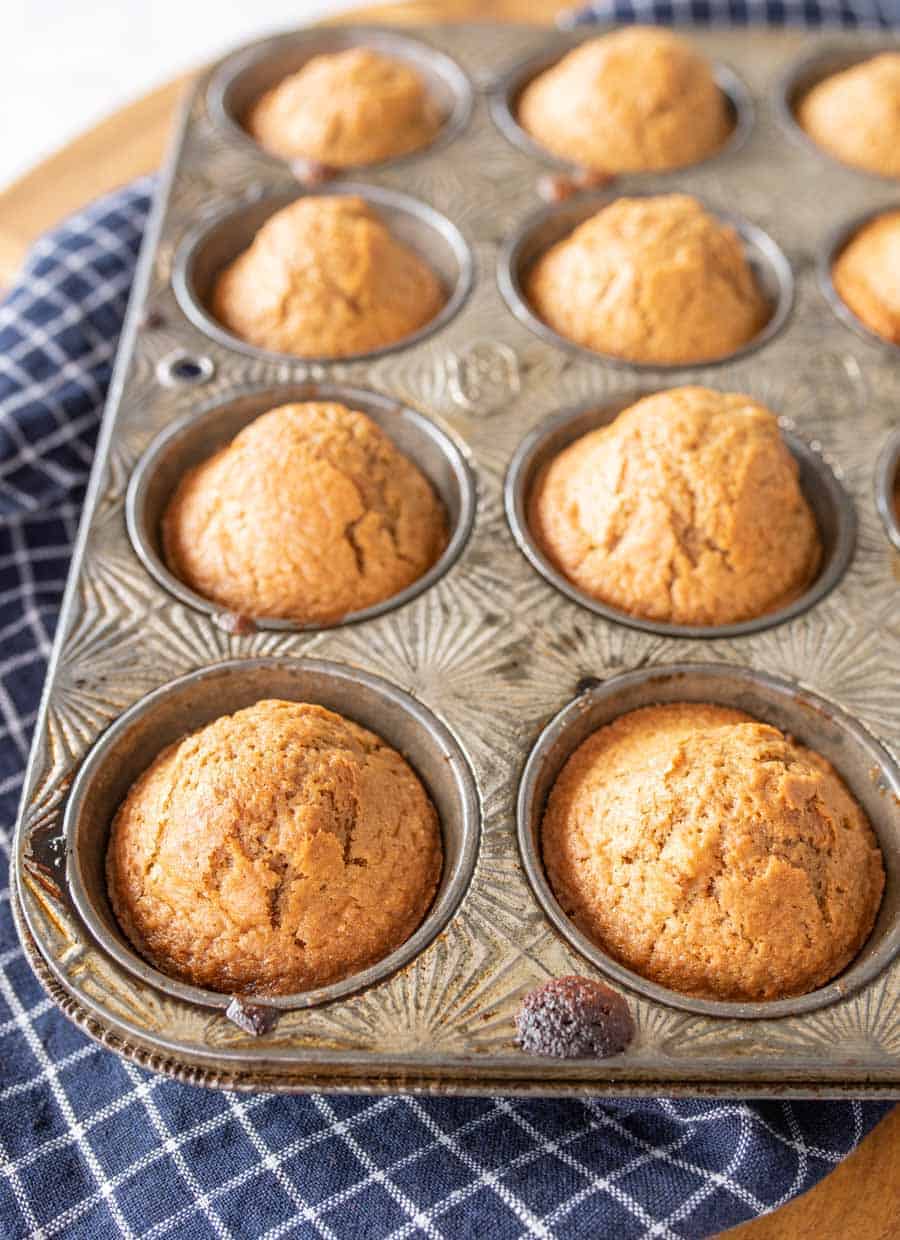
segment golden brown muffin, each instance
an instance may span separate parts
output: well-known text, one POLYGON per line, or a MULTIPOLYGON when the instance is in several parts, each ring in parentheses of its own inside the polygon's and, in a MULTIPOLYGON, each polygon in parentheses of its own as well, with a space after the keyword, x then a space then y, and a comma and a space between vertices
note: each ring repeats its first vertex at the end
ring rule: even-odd
POLYGON ((709 62, 680 37, 665 29, 633 26, 585 42, 530 82, 522 92, 518 106, 518 121, 533 138, 557 156, 593 169, 614 174, 681 167, 706 159, 723 145, 733 127, 726 100, 715 82, 709 62))
POLYGON ((890 342, 900 345, 900 210, 883 214, 866 224, 843 249, 833 266, 832 277, 835 289, 844 302, 870 330, 890 342))
POLYGON ((305 623, 328 623, 392 597, 422 576, 438 559, 448 543, 445 510, 424 475, 371 419, 340 404, 311 402, 281 406, 255 419, 228 445, 184 476, 165 512, 162 524, 164 555, 172 572, 197 592, 235 612, 252 617, 279 617, 305 623))
POLYGON ((635 710, 594 733, 569 759, 552 790, 542 827, 544 863, 556 897, 578 928, 612 956, 646 978, 685 993, 724 1000, 768 1000, 805 993, 826 983, 852 960, 870 934, 885 884, 882 856, 868 819, 826 759, 742 712, 711 705, 681 703, 635 710))
POLYGON ((379 961, 403 943, 420 924, 434 896, 442 865, 440 830, 435 810, 422 784, 402 756, 369 731, 321 707, 269 699, 216 721, 164 749, 129 791, 113 822, 107 857, 108 888, 114 912, 127 937, 144 957, 171 977, 222 992, 260 995, 298 992, 336 981, 379 961))
POLYGON ((316 196, 303 197, 274 214, 261 228, 249 248, 223 270, 216 282, 212 300, 212 313, 230 332, 258 347, 302 356, 345 357, 390 345, 418 331, 440 311, 446 299, 438 277, 421 257, 394 238, 376 212, 357 196, 316 196))
POLYGON ((736 231, 707 213, 696 200, 683 194, 637 198, 619 198, 577 227, 574 232, 540 256, 526 276, 525 292, 537 315, 559 334, 588 349, 636 362, 668 364, 698 363, 726 356, 749 342, 770 319, 771 309, 756 283, 736 231))
POLYGON ((688 386, 651 395, 621 413, 612 424, 582 436, 553 459, 538 478, 529 503, 529 523, 536 540, 556 567, 576 586, 598 601, 647 620, 698 626, 727 624, 755 618, 789 603, 811 585, 822 555, 816 522, 798 483, 798 465, 782 438, 775 415, 748 397, 688 386))
POLYGON ((827 78, 812 88, 799 103, 796 113, 799 124, 818 145, 840 161, 883 176, 900 177, 900 53, 883 53, 827 78))
POLYGON ((251 135, 272 153, 286 159, 306 158, 337 167, 369 164, 404 155, 430 144, 441 124, 441 114, 420 75, 407 64, 362 46, 313 57, 299 70, 265 93, 251 109, 245 123, 251 135))

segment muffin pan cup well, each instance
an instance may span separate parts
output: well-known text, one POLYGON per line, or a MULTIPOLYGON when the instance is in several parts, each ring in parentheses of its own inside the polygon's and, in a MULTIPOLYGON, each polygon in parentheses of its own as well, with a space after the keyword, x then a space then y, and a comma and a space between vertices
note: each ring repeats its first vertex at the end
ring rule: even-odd
MULTIPOLYGON (((437 152, 465 130, 473 108, 473 90, 467 75, 453 58, 422 41, 388 29, 364 26, 314 28, 264 40, 229 56, 212 75, 207 92, 208 115, 233 138, 269 158, 281 162, 280 158, 262 147, 244 128, 243 119, 260 96, 300 69, 315 56, 332 54, 364 46, 392 59, 406 63, 419 73, 445 120, 431 143, 407 154, 354 168, 357 174, 402 164, 437 152)), ((332 171, 338 176, 349 170, 340 168, 332 171)))
POLYGON ((875 491, 876 505, 888 537, 895 550, 900 552, 900 518, 897 507, 897 498, 900 494, 900 427, 892 432, 885 443, 877 461, 875 479, 875 491))
POLYGON ((718 664, 680 663, 626 672, 585 690, 559 712, 542 731, 528 756, 519 786, 517 804, 518 837, 523 864, 536 897, 557 931, 583 956, 611 980, 654 1001, 705 1016, 736 1019, 768 1019, 809 1013, 855 993, 891 963, 900 948, 900 829, 895 808, 900 792, 900 767, 883 746, 838 706, 791 682, 751 669, 718 664), (827 757, 867 813, 883 852, 886 880, 882 903, 871 935, 857 956, 840 975, 826 985, 804 995, 765 1002, 730 1002, 699 998, 674 991, 646 979, 615 960, 577 928, 558 903, 544 873, 540 844, 540 829, 547 798, 567 759, 593 732, 623 714, 640 707, 680 701, 713 703, 741 710, 776 727, 827 757))
POLYGON ((749 265, 772 310, 771 317, 761 331, 743 346, 725 356, 704 361, 668 364, 640 362, 590 349, 563 336, 542 320, 532 307, 524 291, 524 284, 529 268, 546 251, 569 235, 582 223, 619 197, 648 197, 664 191, 621 191, 617 189, 581 193, 561 203, 539 209, 528 217, 504 244, 500 253, 497 278, 502 296, 515 316, 536 335, 561 348, 606 365, 638 372, 673 373, 725 365, 746 357, 767 345, 782 331, 790 315, 794 299, 794 279, 790 264, 779 246, 767 233, 735 213, 719 209, 698 195, 694 195, 710 214, 734 228, 741 238, 749 265))
POLYGON ((853 502, 821 455, 791 432, 781 432, 798 465, 800 486, 816 520, 823 549, 823 560, 817 575, 804 592, 788 604, 749 620, 722 625, 694 626, 644 619, 592 598, 556 568, 533 536, 528 518, 530 496, 541 471, 568 445, 591 431, 610 424, 622 411, 650 392, 637 392, 598 407, 595 403, 561 412, 547 420, 525 437, 513 455, 506 478, 504 492, 506 515, 513 537, 530 563, 555 589, 601 618, 665 637, 707 639, 740 637, 782 624, 815 606, 840 582, 852 559, 856 540, 856 518, 853 502))
POLYGON ((423 575, 399 593, 367 608, 347 614, 331 624, 303 624, 288 619, 247 617, 255 629, 281 631, 315 630, 371 620, 416 598, 447 573, 461 555, 472 530, 476 506, 476 484, 464 452, 453 437, 423 415, 383 395, 347 386, 308 382, 244 390, 212 402, 196 411, 190 411, 160 433, 147 449, 130 478, 126 504, 126 518, 133 547, 147 571, 176 598, 227 625, 233 618, 226 608, 197 593, 170 571, 161 550, 161 521, 166 508, 184 474, 222 448, 257 417, 282 404, 306 401, 336 401, 368 415, 423 472, 446 507, 450 540, 439 560, 423 575))
MULTIPOLYGON (((521 997, 553 976, 605 974, 553 927, 524 872, 516 834, 516 798, 522 767, 540 729, 586 684, 694 658, 779 674, 857 716, 896 756, 900 751, 900 634, 896 622, 897 585, 883 535, 861 538, 839 590, 771 630, 707 643, 651 633, 591 612, 545 580, 516 548, 503 513, 503 479, 519 446, 557 410, 609 410, 651 390, 686 381, 751 392, 782 415, 793 433, 834 465, 859 514, 870 509, 876 457, 896 424, 897 370, 893 356, 862 341, 831 314, 816 285, 816 260, 827 229, 882 202, 886 188, 787 140, 771 105, 775 75, 819 39, 793 30, 695 29, 687 35, 712 62, 733 64, 756 105, 755 125, 741 149, 670 175, 621 179, 616 188, 682 192, 743 212, 783 245, 798 284, 797 312, 763 352, 749 351, 727 372, 699 365, 677 376, 642 374, 534 330, 510 311, 495 279, 502 248, 536 208, 547 163, 507 139, 491 118, 489 89, 506 71, 560 47, 555 34, 536 27, 477 24, 404 29, 402 37, 442 53, 474 84, 469 122, 416 155, 335 179, 322 193, 359 192, 441 272, 456 302, 421 334, 370 358, 308 359, 254 349, 217 327, 203 307, 212 279, 271 211, 304 193, 290 164, 268 155, 222 116, 215 93, 247 64, 246 98, 264 82, 255 66, 285 64, 320 33, 289 34, 232 56, 197 76, 160 185, 132 295, 35 735, 13 848, 11 905, 27 955, 54 1000, 77 1025, 137 1064, 196 1084, 245 1090, 561 1095, 900 1096, 900 957, 853 994, 815 1012, 749 1021, 690 1012, 625 987, 638 1035, 622 1054, 604 1061, 556 1061, 527 1054, 514 1040, 521 997), (287 693, 285 667, 303 675, 313 659, 338 667, 344 696, 325 699, 404 748, 437 799, 444 784, 427 766, 438 750, 412 716, 408 744, 384 708, 362 715, 365 679, 381 678, 451 730, 478 787, 482 823, 478 856, 463 896, 430 945, 379 981, 315 1006, 278 1011, 277 1028, 254 1037, 208 1003, 181 998, 115 958, 89 929, 76 908, 74 882, 99 884, 103 838, 117 792, 163 742, 162 719, 174 735, 202 722, 200 703, 220 714, 237 703, 215 680, 219 667, 249 668, 262 658, 279 665, 259 691, 287 693), (345 398, 359 390, 405 452, 420 451, 407 432, 425 430, 419 462, 438 487, 458 485, 441 433, 470 461, 478 481, 478 510, 468 541, 452 570, 406 601, 357 622, 313 631, 230 623, 158 576, 158 514, 176 474, 268 403, 333 392, 345 398), (68 864, 64 814, 76 778, 95 841, 68 864)), ((860 55, 871 46, 870 36, 852 32, 828 37, 860 55)), ((885 790, 880 817, 900 825, 894 794, 885 790)), ((117 939, 99 892, 95 915, 102 933, 117 939)), ((585 196, 545 215, 553 223, 591 200, 585 196)), ((457 758, 450 773, 468 783, 457 758)))
POLYGON ((139 956, 119 927, 108 900, 104 860, 111 821, 133 783, 165 747, 218 718, 270 697, 321 705, 371 729, 406 757, 428 790, 440 818, 445 862, 438 891, 421 925, 407 941, 382 960, 357 973, 326 986, 295 994, 247 998, 249 1002, 281 1010, 306 1008, 337 1000, 379 982, 414 959, 444 928, 465 894, 477 858, 480 827, 479 797, 471 768, 453 734, 435 715, 403 691, 379 677, 325 660, 258 659, 230 661, 196 671, 150 693, 118 718, 86 757, 72 786, 64 817, 69 889, 77 911, 95 940, 121 967, 165 994, 201 1006, 226 1009, 232 996, 181 982, 164 974, 139 956))
POLYGON ((403 193, 368 184, 345 181, 313 189, 250 193, 241 206, 230 206, 210 220, 205 220, 187 236, 175 258, 172 280, 173 289, 184 313, 203 333, 221 345, 258 359, 327 364, 369 360, 418 344, 447 325, 459 311, 471 291, 474 269, 470 250, 457 227, 432 207, 403 193), (214 317, 208 305, 216 279, 223 269, 249 247, 258 231, 273 214, 301 197, 334 195, 359 196, 374 208, 396 239, 410 247, 433 268, 443 284, 448 299, 438 314, 421 328, 398 341, 379 348, 342 358, 302 356, 272 351, 252 345, 230 332, 214 317))
MULTIPOLYGON (((514 65, 490 86, 489 101, 491 115, 500 132, 512 143, 531 157, 557 169, 573 171, 580 170, 579 166, 556 155, 538 142, 519 122, 517 114, 519 97, 527 85, 536 77, 550 68, 577 46, 580 40, 563 38, 558 45, 514 65)), ((717 61, 713 65, 714 78, 727 103, 732 122, 732 130, 726 142, 718 149, 697 163, 676 168, 625 173, 629 178, 645 176, 673 177, 682 174, 689 168, 707 164, 727 156, 733 156, 744 146, 753 130, 755 113, 752 97, 741 77, 727 64, 717 61)))
POLYGON ((874 181, 897 183, 896 179, 845 163, 819 145, 802 127, 797 120, 796 109, 803 97, 814 87, 827 78, 844 71, 882 52, 900 52, 900 38, 868 32, 851 46, 844 41, 831 40, 794 60, 780 76, 776 84, 775 106, 779 121, 788 135, 824 160, 836 165, 846 173, 874 181))
POLYGON ((844 249, 864 227, 884 214, 900 210, 900 203, 896 200, 840 224, 831 231, 824 241, 818 257, 817 270, 820 287, 825 298, 838 319, 862 338, 879 346, 900 361, 900 345, 881 336, 865 324, 842 298, 835 287, 832 273, 834 265, 844 249))

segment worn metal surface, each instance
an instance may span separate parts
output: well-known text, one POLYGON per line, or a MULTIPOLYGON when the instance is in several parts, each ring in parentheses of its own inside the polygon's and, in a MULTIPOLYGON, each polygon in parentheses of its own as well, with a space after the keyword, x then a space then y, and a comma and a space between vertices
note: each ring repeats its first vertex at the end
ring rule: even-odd
MULTIPOLYGON (((513 1017, 522 993, 549 976, 598 969, 554 929, 526 878, 516 841, 516 793, 524 764, 544 725, 591 679, 686 661, 721 663, 795 681, 822 698, 809 736, 847 742, 827 704, 836 704, 896 754, 900 744, 900 565, 875 509, 874 466, 900 406, 900 369, 895 352, 851 332, 834 314, 815 278, 820 249, 841 222, 899 198, 884 181, 840 167, 788 132, 779 113, 779 79, 798 54, 825 41, 858 53, 885 41, 857 34, 821 40, 788 32, 698 32, 696 41, 709 55, 732 65, 752 96, 755 124, 744 142, 708 163, 664 176, 627 177, 621 190, 688 190, 758 226, 787 255, 797 288, 793 315, 758 351, 723 364, 671 373, 624 368, 555 344, 512 314, 497 284, 502 247, 540 207, 537 180, 554 167, 504 137, 491 117, 488 91, 513 64, 567 41, 538 29, 480 26, 405 32, 457 61, 475 87, 472 110, 461 95, 450 141, 352 179, 416 199, 434 210, 413 215, 445 241, 444 257, 465 272, 454 229, 458 229, 472 258, 472 287, 438 328, 417 342, 365 360, 309 363, 236 346, 183 307, 190 292, 188 249, 212 223, 258 210, 265 196, 297 189, 289 167, 257 150, 222 117, 228 71, 215 70, 211 112, 204 78, 191 100, 144 254, 117 368, 27 780, 16 850, 15 904, 27 948, 56 1001, 94 1036, 141 1063, 195 1082, 235 1088, 637 1093, 852 1094, 900 1096, 900 962, 819 1010, 753 1020, 679 1008, 625 986, 640 1032, 627 1054, 603 1063, 538 1061, 521 1053, 513 1042, 513 1017), (412 695, 455 734, 478 783, 483 829, 471 883, 443 931, 398 973, 351 996, 282 1013, 275 1031, 254 1040, 213 1008, 164 991, 99 948, 77 913, 68 888, 62 814, 72 780, 99 735, 139 699, 175 679, 230 660, 308 656, 364 669, 412 695), (528 433, 559 409, 623 401, 645 390, 691 381, 751 393, 783 414, 786 426, 830 462, 855 505, 859 526, 854 560, 838 585, 808 610, 767 631, 717 639, 653 634, 603 619, 553 588, 520 553, 504 518, 503 481, 514 452, 528 433), (219 401, 237 418, 254 390, 312 383, 366 389, 428 417, 462 447, 478 478, 474 531, 449 571, 399 609, 326 631, 242 631, 167 591, 136 554, 125 530, 125 494, 139 458, 160 432, 219 401)), ((892 873, 900 853, 897 791, 875 762, 868 796, 884 799, 876 815, 892 873)), ((295 64, 323 35, 269 45, 295 64)), ((871 950, 896 933, 896 900, 891 896, 871 950)), ((238 59, 259 74, 259 51, 238 59)), ((237 233, 224 231, 215 244, 235 246, 237 233)), ((87 847, 102 850, 102 823, 87 847)))

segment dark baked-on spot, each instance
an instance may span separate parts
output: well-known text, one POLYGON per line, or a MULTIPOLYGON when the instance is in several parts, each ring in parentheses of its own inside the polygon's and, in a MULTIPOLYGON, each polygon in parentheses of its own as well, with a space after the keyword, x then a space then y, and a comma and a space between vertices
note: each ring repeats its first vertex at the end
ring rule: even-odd
POLYGON ((526 995, 516 1019, 519 1044, 526 1052, 562 1058, 593 1057, 603 1058, 622 1052, 633 1039, 635 1027, 624 999, 604 984, 585 977, 571 975, 549 981, 526 995))
POLYGON ((231 1000, 226 1010, 226 1017, 245 1033, 258 1037, 270 1032, 276 1025, 279 1015, 278 1011, 270 1007, 248 1003, 239 996, 235 995, 231 1000))

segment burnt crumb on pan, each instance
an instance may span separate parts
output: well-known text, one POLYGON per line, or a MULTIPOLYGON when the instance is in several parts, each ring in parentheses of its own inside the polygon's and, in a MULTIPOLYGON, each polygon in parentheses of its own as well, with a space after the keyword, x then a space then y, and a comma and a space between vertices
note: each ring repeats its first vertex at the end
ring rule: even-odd
POLYGON ((296 180, 302 185, 308 188, 323 185, 334 179, 338 175, 338 171, 335 167, 313 159, 299 158, 290 162, 291 171, 296 180))
POLYGON ((575 688, 575 694, 578 696, 591 691, 599 687, 604 683, 602 679, 593 675, 588 674, 581 677, 577 682, 575 688))
POLYGON ((233 1023, 244 1032, 252 1036, 259 1037, 271 1031, 276 1025, 279 1014, 276 1009, 269 1007, 247 1003, 238 996, 233 996, 226 1009, 225 1015, 233 1023))
POLYGON ((231 611, 216 613, 214 621, 218 627, 228 634, 238 636, 248 635, 257 631, 257 625, 253 619, 240 613, 231 611))
POLYGON ((634 1037, 635 1027, 624 999, 604 984, 582 976, 568 975, 545 983, 526 995, 516 1018, 517 1040, 525 1052, 561 1058, 592 1057, 604 1058, 624 1051, 634 1037))
POLYGON ((145 310, 142 316, 139 324, 142 329, 150 331, 158 330, 166 325, 167 321, 166 317, 160 310, 145 310))
POLYGON ((560 203, 585 190, 605 188, 612 184, 616 178, 614 174, 596 170, 580 169, 573 173, 546 174, 540 177, 537 184, 538 193, 547 203, 560 203))

